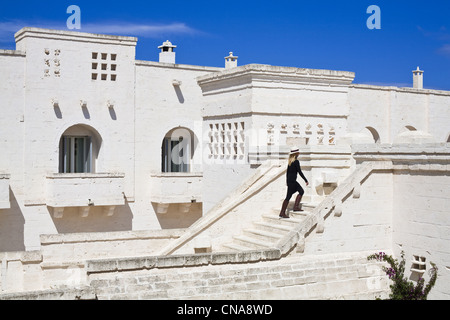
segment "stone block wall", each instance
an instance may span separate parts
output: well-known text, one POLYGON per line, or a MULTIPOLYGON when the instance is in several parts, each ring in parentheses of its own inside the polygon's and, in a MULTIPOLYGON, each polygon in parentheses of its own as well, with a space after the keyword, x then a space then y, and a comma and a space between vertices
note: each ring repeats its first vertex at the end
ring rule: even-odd
POLYGON ((361 253, 304 257, 295 257, 271 261, 242 264, 237 264, 194 265, 174 270, 170 264, 164 267, 146 269, 144 261, 131 260, 134 270, 122 271, 113 266, 117 266, 110 259, 88 267, 90 286, 94 288, 98 299, 231 299, 235 300, 248 299, 372 299, 378 296, 387 297, 388 282, 382 271, 379 263, 370 262, 366 259, 370 252, 361 253))
POLYGON ((131 251, 133 256, 147 256, 154 253, 160 248, 182 235, 183 229, 170 229, 171 230, 135 231, 101 232, 45 235, 41 235, 41 252, 46 262, 55 262, 84 261, 90 259, 95 259, 111 257, 129 257, 131 251))
MULTIPOLYGON (((450 144, 446 143, 439 144, 405 145, 382 145, 378 147, 368 146, 359 146, 353 148, 355 158, 358 162, 363 160, 378 159, 392 160, 391 197, 382 194, 390 187, 386 182, 384 191, 382 185, 387 179, 382 180, 379 188, 372 190, 382 196, 373 205, 383 208, 383 201, 391 201, 390 205, 392 212, 391 222, 392 234, 392 250, 395 257, 399 259, 403 250, 405 257, 405 273, 409 279, 415 281, 422 277, 427 281, 430 277, 431 261, 438 266, 438 278, 435 286, 429 295, 428 299, 446 299, 450 297, 449 291, 450 241, 449 233, 450 229, 449 211, 450 203, 450 167, 449 160, 450 144)), ((382 217, 384 211, 380 211, 377 216, 382 217)), ((361 199, 364 193, 361 188, 361 199)), ((370 208, 370 204, 364 208, 370 208)))
POLYGON ((19 292, 42 289, 43 282, 43 278, 40 264, 42 261, 42 254, 38 251, 19 251, 17 252, 0 252, 0 292, 19 292))
POLYGON ((450 275, 449 271, 450 261, 450 221, 449 217, 450 209, 450 171, 430 170, 429 166, 427 170, 402 170, 395 175, 394 194, 394 209, 396 213, 393 217, 393 247, 397 256, 403 249, 407 260, 406 267, 411 276, 416 281, 421 275, 428 281, 430 277, 429 271, 431 267, 430 261, 439 266, 438 277, 435 288, 430 293, 430 298, 450 299, 450 293, 446 284, 450 283, 450 275), (413 265, 417 262, 424 262, 422 271, 413 265))
POLYGON ((308 237, 307 244, 305 248, 305 254, 310 254, 340 252, 351 252, 363 250, 378 250, 391 248, 392 236, 392 204, 393 198, 392 187, 392 173, 388 172, 373 172, 361 182, 358 194, 352 193, 342 202, 341 209, 341 214, 338 218, 331 215, 324 221, 324 231, 321 233, 313 233, 308 237))
POLYGON ((129 257, 131 252, 134 257, 151 255, 174 239, 178 238, 183 233, 181 229, 141 231, 98 232, 90 233, 54 234, 40 236, 41 244, 41 250, 32 251, 0 252, 0 293, 27 292, 35 290, 43 290, 75 287, 81 285, 86 285, 86 277, 85 264, 87 259, 97 259, 111 257, 129 257))

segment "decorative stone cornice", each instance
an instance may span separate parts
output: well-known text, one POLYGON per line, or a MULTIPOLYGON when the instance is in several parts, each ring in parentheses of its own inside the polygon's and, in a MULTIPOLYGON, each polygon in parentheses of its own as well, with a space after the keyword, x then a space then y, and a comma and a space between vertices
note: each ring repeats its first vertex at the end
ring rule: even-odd
MULTIPOLYGON (((428 144, 391 144, 375 145, 371 144, 353 145, 352 148, 353 157, 357 162, 370 161, 391 161, 395 164, 407 163, 426 164, 440 164, 446 166, 450 164, 450 144, 446 143, 432 143, 428 144)), ((444 170, 448 170, 445 166, 444 170)))
POLYGON ((117 36, 109 35, 97 34, 81 32, 69 31, 56 30, 39 28, 26 27, 19 30, 15 35, 15 39, 17 43, 27 37, 41 38, 48 39, 65 40, 87 42, 96 42, 100 43, 117 45, 130 46, 136 46, 137 41, 136 37, 117 36))
POLYGON ((414 88, 410 87, 383 86, 376 85, 360 84, 352 84, 348 87, 351 89, 372 90, 380 91, 389 91, 403 93, 409 93, 427 95, 429 95, 450 96, 450 91, 430 89, 424 89, 418 90, 414 88))
POLYGON ((329 85, 342 85, 347 86, 351 84, 355 76, 355 72, 329 70, 313 69, 289 67, 285 67, 257 64, 250 64, 230 69, 226 69, 222 72, 201 76, 196 79, 201 87, 202 86, 227 80, 245 77, 249 83, 254 80, 269 81, 275 81, 281 83, 289 83, 329 85))
POLYGON ((133 270, 150 269, 156 268, 157 269, 165 268, 201 266, 212 265, 217 265, 233 263, 253 263, 263 261, 277 260, 281 258, 280 250, 276 249, 270 249, 266 250, 252 250, 240 252, 224 252, 197 254, 165 255, 140 257, 109 259, 96 259, 86 261, 86 271, 88 274, 125 271, 133 270))
POLYGON ((25 57, 26 55, 26 53, 22 51, 18 50, 6 50, 0 49, 0 56, 12 56, 25 57))

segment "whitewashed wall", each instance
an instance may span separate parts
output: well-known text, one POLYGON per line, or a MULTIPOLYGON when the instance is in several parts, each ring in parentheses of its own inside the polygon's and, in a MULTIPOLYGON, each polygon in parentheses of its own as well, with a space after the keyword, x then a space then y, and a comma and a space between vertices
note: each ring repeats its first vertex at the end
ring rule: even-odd
MULTIPOLYGON (((180 128, 188 129, 194 136, 194 147, 191 162, 190 172, 201 176, 203 171, 203 133, 201 112, 202 104, 202 96, 201 91, 196 82, 196 77, 221 70, 220 68, 213 68, 142 61, 136 61, 136 115, 135 124, 136 128, 135 143, 136 180, 136 201, 132 206, 134 214, 133 228, 140 230, 145 229, 176 228, 188 226, 202 215, 202 208, 200 203, 195 204, 189 212, 180 212, 178 203, 185 202, 186 196, 199 198, 198 193, 203 187, 203 179, 192 180, 190 186, 177 186, 177 189, 194 190, 191 195, 180 195, 178 200, 173 197, 165 203, 170 203, 166 213, 162 214, 156 214, 157 210, 152 190, 158 195, 165 193, 171 196, 171 189, 164 188, 168 185, 160 182, 164 179, 164 174, 161 174, 162 144, 166 134, 173 129, 180 128)), ((181 177, 179 183, 186 184, 185 178, 181 177)), ((169 180, 172 181, 175 177, 169 174, 169 180)))
POLYGON ((324 233, 312 233, 305 247, 305 255, 345 252, 350 252, 367 251, 372 250, 375 252, 391 249, 393 227, 391 223, 393 211, 392 206, 394 196, 392 192, 393 185, 391 173, 373 173, 361 184, 360 197, 355 199, 351 195, 342 205, 342 215, 339 217, 331 217, 325 220, 324 229, 324 233))
POLYGON ((431 291, 430 298, 450 298, 450 293, 449 289, 450 277, 448 270, 450 263, 450 225, 449 221, 450 203, 450 178, 449 171, 419 170, 406 170, 394 175, 394 187, 393 191, 394 197, 393 209, 395 214, 393 216, 393 249, 399 257, 401 250, 405 252, 407 271, 411 272, 414 256, 422 258, 426 264, 426 270, 424 274, 412 272, 411 276, 414 280, 423 275, 428 282, 430 275, 431 262, 438 264, 438 278, 435 288, 431 291))
POLYGON ((427 133, 431 135, 431 139, 426 142, 448 142, 450 131, 448 125, 450 122, 450 110, 447 105, 450 105, 450 95, 448 91, 426 90, 418 90, 410 88, 382 87, 377 86, 353 85, 349 89, 348 100, 350 110, 348 120, 348 133, 363 133, 373 141, 373 137, 367 128, 370 127, 376 130, 380 137, 380 143, 392 143, 397 142, 399 135, 410 130, 415 130, 419 132, 427 133))
MULTIPOLYGON (((28 249, 39 248, 38 234, 57 232, 47 205, 45 182, 47 176, 58 172, 59 160, 59 141, 63 133, 69 128, 82 124, 100 136, 101 146, 96 165, 96 172, 124 173, 127 178, 124 182, 125 195, 130 199, 134 199, 134 125, 134 58, 136 38, 106 36, 100 37, 78 33, 28 28, 24 28, 16 34, 17 48, 26 52, 24 74, 23 127, 21 135, 23 146, 17 154, 22 153, 23 158, 11 167, 23 165, 23 183, 14 187, 18 194, 23 193, 23 198, 19 200, 20 208, 17 214, 22 215, 24 221, 23 244, 28 249), (107 70, 100 72, 102 62, 107 64, 107 70), (98 72, 98 80, 92 80, 93 72, 98 72), (101 80, 101 73, 108 74, 107 80, 101 80), (102 52, 107 54, 107 60, 101 60, 102 52), (98 63, 97 70, 93 70, 93 62, 98 63), (93 59, 93 52, 98 53, 98 59, 93 59), (115 82, 111 80, 111 74, 116 74, 115 82), (116 60, 112 61, 111 54, 116 54, 116 60), (79 101, 85 101, 86 105, 82 107, 79 101), (116 71, 111 70, 113 63, 116 67, 116 71), (108 108, 108 101, 114 105, 108 108)), ((123 215, 119 212, 115 219, 122 219, 123 215)))
POLYGON ((0 173, 9 175, 9 179, 3 179, 2 183, 8 184, 2 187, 6 193, 3 197, 8 196, 9 208, 0 210, 0 251, 11 250, 19 251, 25 249, 24 242, 24 218, 19 209, 19 202, 23 200, 24 191, 22 187, 23 183, 23 151, 24 141, 23 137, 24 121, 24 95, 23 86, 25 74, 25 53, 20 51, 0 50, 0 107, 2 116, 0 118, 0 147, 1 151, 0 160, 0 173))

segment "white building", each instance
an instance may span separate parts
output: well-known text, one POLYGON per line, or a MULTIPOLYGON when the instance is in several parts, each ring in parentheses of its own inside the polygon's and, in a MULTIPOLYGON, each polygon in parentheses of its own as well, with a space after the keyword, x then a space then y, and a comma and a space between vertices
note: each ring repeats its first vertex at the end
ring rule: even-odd
POLYGON ((57 287, 58 276, 49 272, 69 261, 85 268, 89 259, 160 254, 228 251, 225 246, 264 214, 278 215, 271 209, 280 207, 285 193, 283 160, 289 148, 295 145, 302 149, 301 165, 310 183, 304 199, 316 215, 314 226, 317 236, 303 233, 292 245, 297 248, 294 255, 337 254, 385 250, 398 256, 403 249, 410 263, 429 269, 429 260, 438 264, 439 276, 433 298, 446 299, 450 293, 448 267, 450 263, 449 229, 450 181, 450 92, 423 89, 423 70, 413 70, 413 88, 387 87, 353 84, 354 72, 295 68, 253 64, 240 66, 232 52, 225 59, 225 68, 175 64, 175 45, 166 40, 160 47, 159 62, 135 60, 136 38, 30 28, 24 28, 15 34, 17 50, 0 50, 0 151, 0 251, 2 263, 2 292, 38 290, 57 287), (25 278, 29 265, 39 266, 31 283, 25 278), (27 263, 22 256, 28 251, 38 255, 27 263), (328 214, 331 208, 340 220, 334 223, 328 214), (245 195, 250 188, 256 188, 252 194, 245 195))

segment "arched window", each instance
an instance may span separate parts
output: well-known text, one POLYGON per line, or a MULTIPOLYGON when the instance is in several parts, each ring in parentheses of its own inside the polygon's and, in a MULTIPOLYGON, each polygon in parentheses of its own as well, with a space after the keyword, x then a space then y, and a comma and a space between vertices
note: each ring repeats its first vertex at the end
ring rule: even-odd
POLYGON ((95 161, 97 158, 101 142, 99 135, 90 127, 83 125, 76 125, 66 130, 61 137, 59 147, 59 173, 91 173, 95 172, 95 161))
POLYGON ((194 136, 192 132, 185 128, 177 128, 168 132, 163 139, 162 148, 162 163, 161 172, 190 172, 191 166, 191 161, 194 151, 194 136))

